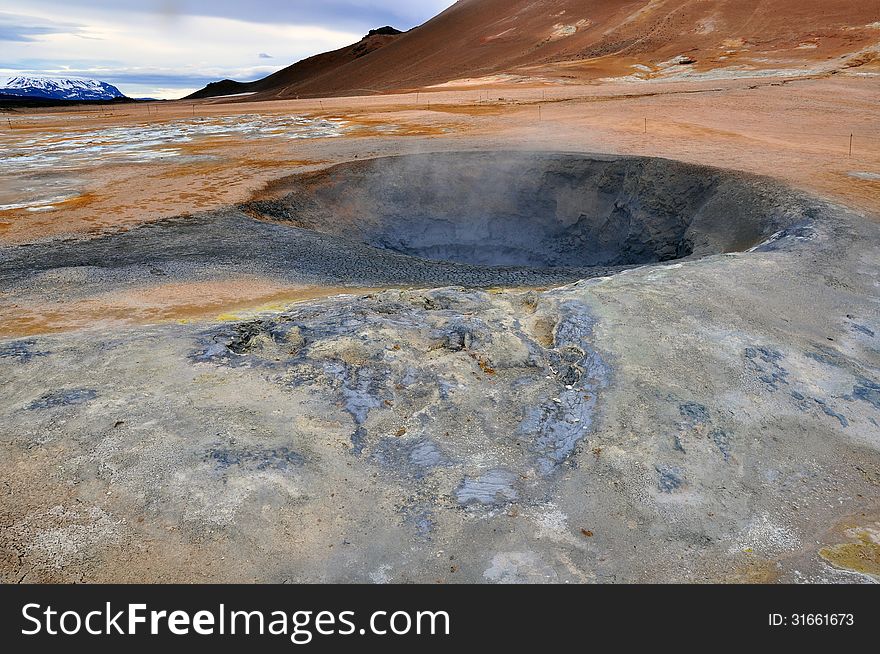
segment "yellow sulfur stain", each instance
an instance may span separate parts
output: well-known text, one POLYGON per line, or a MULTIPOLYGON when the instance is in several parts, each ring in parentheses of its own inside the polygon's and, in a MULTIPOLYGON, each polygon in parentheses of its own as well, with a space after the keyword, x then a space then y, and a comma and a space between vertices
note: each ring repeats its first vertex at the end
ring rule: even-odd
POLYGON ((233 322, 252 319, 262 314, 283 312, 295 305, 305 301, 345 295, 354 296, 371 294, 383 290, 379 288, 353 287, 304 287, 295 291, 284 292, 278 299, 268 302, 225 312, 215 316, 214 320, 220 322, 233 322))
POLYGON ((92 327, 97 324, 157 324, 169 322, 183 325, 215 320, 230 321, 249 319, 262 313, 277 312, 303 301, 320 299, 341 295, 366 295, 382 289, 354 287, 292 285, 274 280, 257 278, 233 278, 218 281, 148 284, 122 290, 96 294, 79 300, 55 304, 41 303, 26 304, 0 296, 0 338, 28 336, 37 334, 67 332, 92 327))
POLYGON ((846 531, 847 535, 859 541, 857 542, 843 543, 822 548, 819 553, 822 558, 832 565, 839 568, 873 576, 880 579, 880 531, 869 528, 855 528, 846 531))
POLYGON ((725 583, 742 584, 758 584, 762 585, 778 583, 781 576, 780 568, 774 561, 759 560, 755 560, 747 563, 737 569, 724 580, 725 583))

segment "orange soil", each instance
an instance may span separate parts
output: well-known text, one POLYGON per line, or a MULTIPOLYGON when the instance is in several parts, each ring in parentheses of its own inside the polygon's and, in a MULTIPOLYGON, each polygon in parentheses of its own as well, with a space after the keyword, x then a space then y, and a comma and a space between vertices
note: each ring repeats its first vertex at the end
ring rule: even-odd
MULTIPOLYGON (((251 141, 235 138, 187 144, 191 152, 210 153, 215 159, 195 163, 170 160, 156 163, 85 167, 72 173, 82 181, 84 196, 43 214, 14 211, 0 213, 0 242, 7 244, 28 242, 52 236, 92 237, 97 231, 122 229, 161 218, 246 200, 257 194, 282 193, 285 185, 271 183, 295 172, 361 157, 445 149, 502 148, 553 149, 660 156, 773 176, 880 217, 880 168, 880 123, 876 118, 880 89, 875 77, 846 74, 787 82, 779 79, 690 82, 641 82, 576 86, 495 85, 489 88, 435 90, 418 94, 251 103, 246 111, 348 118, 358 127, 348 137, 294 141, 270 138, 251 141), (849 153, 849 133, 854 135, 852 157, 849 153)), ((100 293, 66 306, 47 305, 38 298, 7 300, 0 303, 0 336, 77 328, 105 319, 147 323, 159 320, 211 317, 228 309, 264 304, 282 297, 316 297, 340 290, 291 288, 269 280, 236 281, 232 292, 227 283, 147 287, 124 293, 100 293)), ((136 106, 108 116, 83 115, 81 109, 23 112, 14 116, 16 125, 39 115, 26 130, 61 130, 78 121, 115 125, 142 120, 146 106, 136 106)), ((241 104, 198 104, 195 111, 209 115, 234 115, 242 112, 241 104)), ((161 103, 158 119, 191 116, 192 104, 161 103)))
POLYGON ((604 0, 461 0, 428 22, 390 41, 380 49, 341 64, 336 58, 301 71, 305 61, 260 82, 257 96, 238 98, 235 102, 313 96, 322 97, 419 88, 458 79, 505 74, 548 80, 581 82, 636 73, 635 65, 647 69, 639 72, 648 77, 673 75, 682 68, 675 59, 684 55, 697 72, 737 66, 756 69, 808 69, 866 65, 878 59, 880 0, 604 0))
POLYGON ((223 319, 225 314, 231 317, 250 310, 276 310, 301 301, 341 294, 368 294, 372 289, 340 287, 296 286, 259 278, 238 278, 214 282, 172 283, 140 286, 122 291, 100 292, 86 299, 60 303, 33 300, 15 301, 0 298, 0 338, 60 332, 87 328, 139 324, 152 324, 173 321, 197 321, 223 319))

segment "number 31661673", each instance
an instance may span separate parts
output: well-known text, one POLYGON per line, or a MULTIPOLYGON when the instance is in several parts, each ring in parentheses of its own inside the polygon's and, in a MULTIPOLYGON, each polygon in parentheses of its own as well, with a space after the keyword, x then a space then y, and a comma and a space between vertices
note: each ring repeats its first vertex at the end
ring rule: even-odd
POLYGON ((845 613, 834 613, 812 614, 807 613, 793 614, 786 616, 781 614, 773 613, 768 616, 768 622, 770 626, 852 626, 854 623, 854 615, 845 613))

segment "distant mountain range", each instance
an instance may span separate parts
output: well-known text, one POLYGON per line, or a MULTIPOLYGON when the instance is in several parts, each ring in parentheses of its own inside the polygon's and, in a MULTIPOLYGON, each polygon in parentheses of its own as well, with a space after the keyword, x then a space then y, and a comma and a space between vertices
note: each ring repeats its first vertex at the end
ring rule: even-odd
POLYGON ((52 100, 93 101, 98 100, 112 100, 126 97, 113 85, 96 80, 84 79, 19 75, 5 79, 0 86, 0 95, 7 96, 52 100))

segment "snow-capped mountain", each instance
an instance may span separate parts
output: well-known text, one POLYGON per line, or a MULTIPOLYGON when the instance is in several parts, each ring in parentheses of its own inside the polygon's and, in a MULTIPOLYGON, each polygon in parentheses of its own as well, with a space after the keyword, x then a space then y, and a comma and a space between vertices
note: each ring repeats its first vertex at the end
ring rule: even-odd
POLYGON ((100 81, 87 79, 43 77, 19 75, 7 78, 0 86, 0 94, 24 97, 60 100, 109 100, 125 97, 115 86, 100 81))

